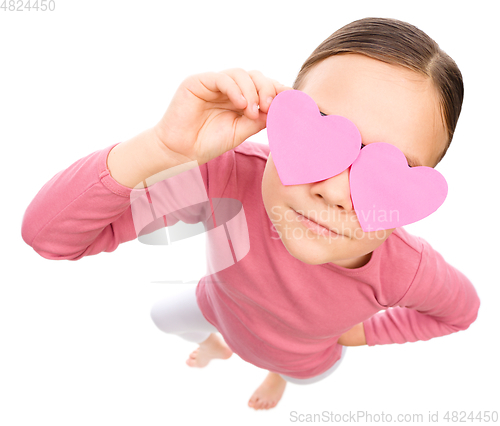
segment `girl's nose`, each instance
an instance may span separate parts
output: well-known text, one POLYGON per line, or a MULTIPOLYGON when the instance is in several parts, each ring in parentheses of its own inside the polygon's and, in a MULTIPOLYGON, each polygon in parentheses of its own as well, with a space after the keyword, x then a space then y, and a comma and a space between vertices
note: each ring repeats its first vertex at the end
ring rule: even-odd
POLYGON ((311 183, 310 189, 314 196, 322 198, 324 203, 333 208, 340 208, 348 212, 353 210, 352 202, 350 192, 349 176, 350 172, 350 166, 342 172, 330 178, 317 182, 311 183))

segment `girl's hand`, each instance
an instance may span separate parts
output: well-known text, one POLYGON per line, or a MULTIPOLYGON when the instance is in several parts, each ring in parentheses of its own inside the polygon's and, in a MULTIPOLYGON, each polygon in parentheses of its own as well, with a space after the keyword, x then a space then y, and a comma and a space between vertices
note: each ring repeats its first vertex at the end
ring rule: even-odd
POLYGON ((341 335, 338 340, 338 344, 345 346, 359 346, 367 344, 365 336, 363 323, 359 323, 345 333, 341 335))
POLYGON ((268 109, 273 98, 282 91, 293 89, 264 76, 261 72, 255 70, 248 72, 240 68, 233 68, 218 72, 208 72, 189 76, 180 85, 160 122, 154 127, 161 143, 171 151, 197 161, 201 164, 205 163, 236 147, 252 135, 265 128, 268 109))

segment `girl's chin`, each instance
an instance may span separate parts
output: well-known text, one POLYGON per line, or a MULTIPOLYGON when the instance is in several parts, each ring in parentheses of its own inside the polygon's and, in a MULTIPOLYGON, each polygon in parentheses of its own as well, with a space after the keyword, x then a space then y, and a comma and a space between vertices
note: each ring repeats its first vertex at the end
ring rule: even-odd
POLYGON ((315 243, 311 240, 307 240, 309 244, 305 244, 302 240, 292 240, 294 241, 287 240, 284 244, 286 249, 292 256, 306 264, 315 265, 329 262, 329 260, 324 258, 324 255, 321 254, 321 248, 319 247, 315 249, 310 243, 315 243))

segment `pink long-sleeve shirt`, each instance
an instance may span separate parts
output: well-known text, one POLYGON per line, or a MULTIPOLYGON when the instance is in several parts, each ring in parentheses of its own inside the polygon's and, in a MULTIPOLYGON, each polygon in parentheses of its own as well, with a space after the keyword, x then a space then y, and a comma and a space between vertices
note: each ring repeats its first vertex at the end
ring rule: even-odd
MULTIPOLYGON (((357 324, 363 323, 368 346, 425 340, 467 329, 477 318, 480 300, 469 279, 449 263, 423 239, 398 228, 373 253, 369 262, 358 269, 349 269, 330 263, 315 265, 305 264, 289 254, 278 235, 264 208, 261 191, 262 178, 269 151, 268 145, 246 141, 237 147, 199 167, 208 199, 235 199, 241 203, 248 241, 243 241, 249 250, 238 250, 235 228, 226 227, 226 232, 234 232, 230 247, 233 260, 223 268, 216 268, 200 280, 196 290, 197 302, 205 318, 218 329, 231 349, 243 359, 261 368, 297 378, 309 378, 320 374, 334 365, 341 356, 341 347, 337 342, 341 335, 357 324)), ((106 159, 114 144, 82 158, 58 173, 42 187, 28 207, 23 217, 22 238, 43 258, 77 260, 83 257, 116 250, 119 244, 135 239, 140 235, 134 220, 131 202, 131 190, 111 178, 106 159)), ((180 209, 176 215, 164 216, 165 225, 170 226, 180 220, 186 223, 198 223, 198 217, 180 209)))

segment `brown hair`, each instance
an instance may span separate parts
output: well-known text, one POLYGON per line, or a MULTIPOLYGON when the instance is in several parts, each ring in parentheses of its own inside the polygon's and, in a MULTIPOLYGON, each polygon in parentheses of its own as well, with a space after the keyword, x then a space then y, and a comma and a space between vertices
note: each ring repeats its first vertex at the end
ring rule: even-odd
POLYGON ((393 19, 379 18, 364 18, 346 25, 335 32, 319 45, 304 63, 301 68, 292 87, 298 91, 312 67, 327 57, 343 53, 358 53, 391 64, 400 65, 431 78, 439 94, 441 114, 447 131, 448 138, 445 148, 438 159, 436 165, 441 161, 450 146, 462 106, 464 91, 462 76, 458 67, 451 57, 444 52, 434 40, 421 30, 414 26, 405 22, 393 19))

